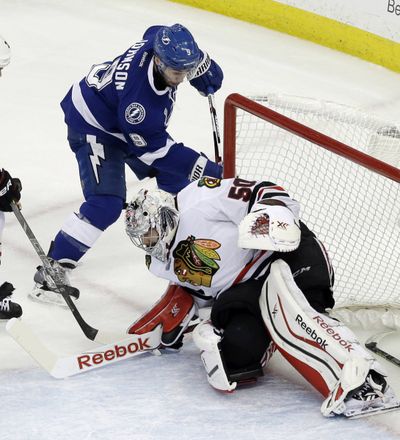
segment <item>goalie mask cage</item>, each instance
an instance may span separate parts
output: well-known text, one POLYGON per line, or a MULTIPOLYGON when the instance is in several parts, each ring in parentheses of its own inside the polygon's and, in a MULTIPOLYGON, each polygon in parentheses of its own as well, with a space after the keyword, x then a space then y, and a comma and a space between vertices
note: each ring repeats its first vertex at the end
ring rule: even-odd
POLYGON ((335 284, 334 289, 336 304, 332 314, 348 322, 366 327, 378 321, 389 327, 400 328, 400 199, 399 195, 400 169, 400 126, 388 123, 356 109, 334 103, 281 95, 269 95, 250 99, 234 93, 225 100, 224 129, 224 177, 239 176, 243 178, 266 180, 279 184, 286 188, 291 196, 300 202, 302 220, 313 230, 326 246, 335 270, 335 284))

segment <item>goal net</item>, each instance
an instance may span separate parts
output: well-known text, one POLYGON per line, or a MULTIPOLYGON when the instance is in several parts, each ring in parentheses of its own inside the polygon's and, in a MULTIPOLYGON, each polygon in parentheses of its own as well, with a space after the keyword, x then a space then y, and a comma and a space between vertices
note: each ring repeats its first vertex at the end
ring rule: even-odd
POLYGON ((360 110, 330 102, 273 94, 249 99, 237 94, 228 96, 225 105, 224 134, 224 177, 237 175, 243 178, 269 180, 285 187, 292 196, 300 202, 302 219, 325 244, 335 269, 335 293, 336 305, 333 312, 342 319, 367 326, 377 319, 389 327, 400 329, 400 168, 400 126, 374 117, 360 110), (352 314, 347 314, 346 310, 352 310, 352 314))

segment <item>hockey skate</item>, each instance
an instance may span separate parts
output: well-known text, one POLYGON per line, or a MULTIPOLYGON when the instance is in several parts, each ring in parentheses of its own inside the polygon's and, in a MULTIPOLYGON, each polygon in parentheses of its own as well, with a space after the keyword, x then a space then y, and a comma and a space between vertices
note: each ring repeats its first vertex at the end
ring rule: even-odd
POLYGON ((397 399, 392 389, 388 384, 384 376, 371 369, 363 385, 349 393, 349 396, 345 399, 343 403, 334 413, 337 415, 342 415, 348 418, 357 418, 381 413, 395 410, 400 408, 400 403, 397 399))
POLYGON ((11 301, 11 296, 14 289, 13 285, 5 281, 0 287, 0 322, 5 321, 12 318, 19 318, 22 314, 22 309, 20 305, 16 303, 11 301))
POLYGON ((35 284, 33 290, 27 295, 34 301, 53 304, 67 307, 67 305, 61 294, 57 288, 56 284, 64 286, 72 299, 77 300, 79 297, 79 290, 71 286, 68 273, 73 267, 68 264, 61 263, 51 259, 51 263, 53 271, 50 276, 42 266, 38 266, 34 278, 35 284))

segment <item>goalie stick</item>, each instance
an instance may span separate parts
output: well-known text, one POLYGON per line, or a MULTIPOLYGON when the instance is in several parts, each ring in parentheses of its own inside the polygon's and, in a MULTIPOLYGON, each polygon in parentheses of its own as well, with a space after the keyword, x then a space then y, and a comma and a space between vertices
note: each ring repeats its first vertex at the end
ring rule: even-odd
POLYGON ((387 336, 391 334, 396 333, 396 331, 388 331, 390 332, 385 332, 374 335, 369 338, 365 343, 366 348, 382 357, 386 360, 390 362, 399 367, 400 367, 400 359, 392 355, 384 350, 378 346, 379 342, 387 336))
POLYGON ((46 346, 21 319, 13 318, 8 321, 6 326, 6 330, 21 347, 44 369, 53 377, 60 379, 90 371, 95 369, 151 351, 156 350, 160 344, 162 329, 161 324, 151 331, 140 335, 130 335, 126 334, 124 339, 120 340, 85 351, 76 354, 64 356, 59 356, 49 349, 46 346))
MULTIPOLYGON (((52 280, 56 286, 57 290, 62 296, 80 327, 87 338, 93 341, 106 342, 115 339, 116 335, 108 334, 90 326, 83 318, 68 293, 70 286, 62 285, 54 274, 54 270, 49 260, 21 212, 19 208, 15 202, 11 202, 11 207, 17 219, 28 238, 42 262, 47 274, 52 280)), ((123 334, 120 334, 119 338, 123 338, 123 334)))

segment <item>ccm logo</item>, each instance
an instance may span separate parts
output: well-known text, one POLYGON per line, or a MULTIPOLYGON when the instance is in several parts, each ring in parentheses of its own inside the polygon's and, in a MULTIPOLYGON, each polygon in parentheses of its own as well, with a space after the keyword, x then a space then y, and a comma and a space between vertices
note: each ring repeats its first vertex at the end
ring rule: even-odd
POLYGON ((77 357, 78 366, 80 370, 104 363, 104 362, 108 362, 118 358, 122 358, 129 354, 131 354, 151 348, 148 344, 149 337, 143 341, 143 340, 139 338, 138 342, 134 342, 124 346, 115 345, 113 349, 108 350, 103 353, 87 354, 77 357))

